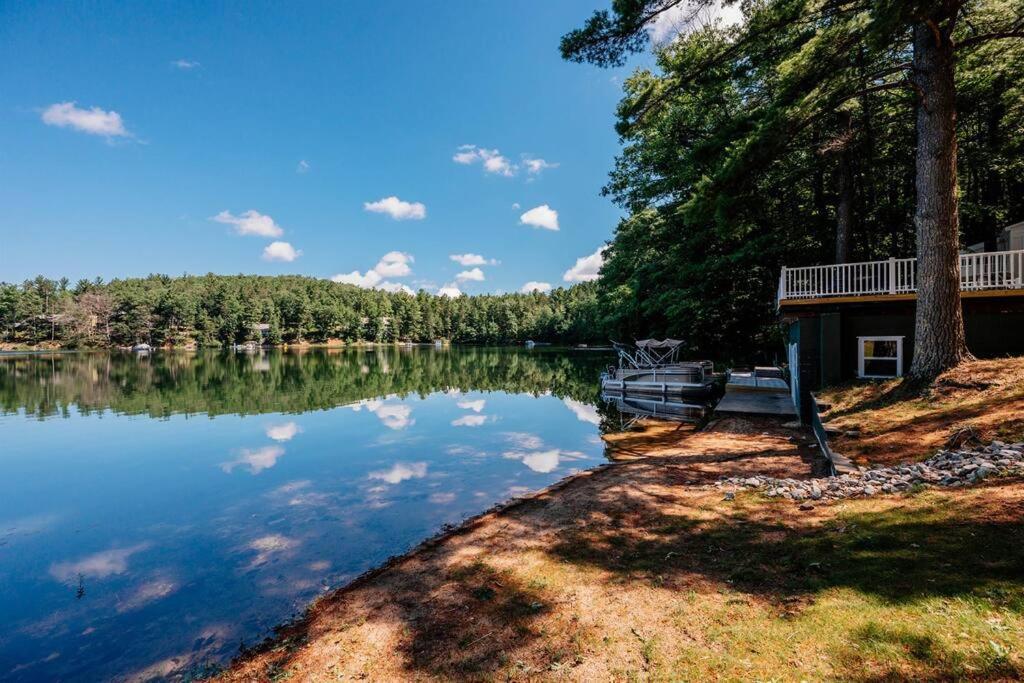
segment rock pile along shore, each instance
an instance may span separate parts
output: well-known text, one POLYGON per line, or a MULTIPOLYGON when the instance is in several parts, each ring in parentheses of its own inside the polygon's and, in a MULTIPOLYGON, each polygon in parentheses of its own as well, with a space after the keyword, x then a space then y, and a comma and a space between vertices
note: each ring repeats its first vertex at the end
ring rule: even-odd
MULTIPOLYGON (((864 470, 835 477, 800 480, 794 479, 783 479, 761 476, 727 478, 717 482, 717 486, 762 490, 766 496, 786 498, 796 501, 847 498, 905 491, 916 485, 956 487, 977 483, 989 477, 1007 474, 1024 474, 1024 443, 1006 444, 1000 441, 993 441, 987 446, 973 450, 943 450, 923 462, 864 470)), ((726 497, 731 498, 734 492, 728 490, 726 497)))

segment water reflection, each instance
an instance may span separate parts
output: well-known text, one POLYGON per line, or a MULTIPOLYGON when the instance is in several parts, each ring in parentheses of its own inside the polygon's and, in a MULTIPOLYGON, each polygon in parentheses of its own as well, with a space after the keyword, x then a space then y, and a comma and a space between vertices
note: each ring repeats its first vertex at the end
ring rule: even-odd
POLYGON ((368 351, 232 354, 155 352, 143 358, 125 354, 72 354, 47 357, 0 357, 0 468, 0 613, 6 617, 0 636, 0 680, 102 680, 117 676, 166 676, 184 671, 196 675, 235 652, 240 641, 252 643, 330 586, 340 584, 450 523, 604 461, 597 423, 609 423, 614 414, 597 401, 597 376, 607 359, 594 354, 503 349, 368 351))
MULTIPOLYGON (((711 405, 691 402, 672 397, 642 396, 626 395, 618 393, 603 393, 600 398, 606 406, 613 408, 618 415, 618 430, 628 429, 637 419, 650 418, 696 424, 704 422, 711 414, 711 405)), ((586 406, 586 411, 592 411, 599 425, 600 421, 596 407, 586 406)), ((572 399, 566 399, 567 403, 572 399)))
POLYGON ((374 349, 342 349, 290 351, 262 350, 255 353, 183 352, 154 352, 144 357, 128 353, 96 353, 33 355, 0 355, 0 412, 22 411, 36 417, 69 416, 72 405, 80 415, 108 409, 120 414, 141 414, 162 418, 177 414, 224 414, 297 413, 353 404, 369 407, 374 413, 380 406, 372 401, 442 392, 497 391, 569 398, 568 407, 597 403, 596 381, 609 356, 593 352, 569 352, 551 348, 530 350, 485 348, 403 349, 383 347, 374 349))

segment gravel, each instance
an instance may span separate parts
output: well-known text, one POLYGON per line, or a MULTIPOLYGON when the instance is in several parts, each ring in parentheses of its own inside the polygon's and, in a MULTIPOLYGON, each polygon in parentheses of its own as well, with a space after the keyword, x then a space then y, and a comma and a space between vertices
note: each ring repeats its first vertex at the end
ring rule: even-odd
MULTIPOLYGON (((902 492, 918 486, 962 487, 980 482, 988 478, 1013 474, 1024 474, 1024 443, 1007 444, 1000 441, 993 441, 987 446, 973 450, 943 450, 924 462, 871 469, 862 468, 857 472, 833 477, 810 479, 780 479, 764 476, 739 477, 727 478, 717 482, 717 486, 725 488, 761 490, 766 496, 788 499, 795 501, 841 499, 902 492)), ((734 491, 727 491, 727 499, 732 500, 734 491)))

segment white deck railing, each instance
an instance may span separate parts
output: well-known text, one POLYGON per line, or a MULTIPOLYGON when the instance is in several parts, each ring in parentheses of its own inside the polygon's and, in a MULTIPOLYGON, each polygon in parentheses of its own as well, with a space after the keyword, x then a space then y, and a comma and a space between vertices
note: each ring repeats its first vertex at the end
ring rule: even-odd
MULTIPOLYGON (((893 259, 879 261, 791 268, 783 267, 780 277, 778 297, 780 302, 784 300, 852 296, 909 294, 916 292, 916 259, 893 259)), ((1002 289, 1024 289, 1024 250, 965 254, 960 255, 961 279, 961 291, 1002 289)))

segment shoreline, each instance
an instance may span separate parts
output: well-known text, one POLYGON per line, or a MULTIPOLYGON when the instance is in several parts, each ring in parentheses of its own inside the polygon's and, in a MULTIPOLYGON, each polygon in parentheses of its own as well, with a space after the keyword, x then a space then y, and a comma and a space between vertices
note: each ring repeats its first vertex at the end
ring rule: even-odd
POLYGON ((1020 576, 1024 563, 1024 476, 997 476, 963 488, 936 488, 838 500, 777 499, 730 482, 754 476, 798 481, 815 477, 817 450, 810 433, 767 420, 729 418, 711 422, 701 431, 646 420, 637 431, 604 435, 611 462, 571 475, 539 491, 504 502, 437 534, 317 598, 300 616, 275 628, 274 635, 248 648, 212 678, 219 681, 310 680, 652 680, 766 679, 790 680, 978 677, 1009 680, 1024 673, 1024 664, 1016 654, 994 658, 990 653, 1019 647, 1024 619, 1011 605, 1024 598, 1020 576), (892 632, 929 639, 941 654, 925 659, 902 647, 880 649, 863 644, 892 632), (1006 628, 988 634, 993 618, 1006 628))
MULTIPOLYGON (((698 479, 681 482, 689 489, 714 496, 721 494, 715 482, 730 469, 733 453, 744 450, 750 442, 770 441, 769 451, 777 448, 782 441, 793 442, 791 450, 782 460, 791 460, 776 466, 779 474, 810 478, 819 470, 822 462, 812 460, 813 436, 809 432, 782 427, 774 420, 746 420, 731 418, 727 420, 714 420, 700 429, 689 427, 681 433, 676 424, 647 420, 639 438, 628 432, 603 436, 611 461, 570 475, 546 487, 499 503, 450 527, 442 529, 402 553, 397 554, 316 598, 296 617, 274 627, 274 634, 246 648, 213 679, 225 676, 231 681, 232 672, 249 662, 278 651, 310 628, 318 613, 350 595, 372 586, 374 582, 451 544, 493 525, 505 523, 508 517, 525 508, 558 503, 559 498, 570 489, 599 489, 618 473, 627 478, 626 471, 644 467, 659 468, 667 458, 680 457, 691 459, 711 458, 711 462, 722 463, 723 471, 714 466, 694 474, 698 479), (740 439, 736 448, 724 447, 720 440, 697 453, 675 453, 680 435, 687 440, 740 439), (714 431, 726 422, 726 432, 714 431), (738 423, 740 434, 729 429, 738 423)), ((247 674, 238 680, 254 680, 247 674)))

